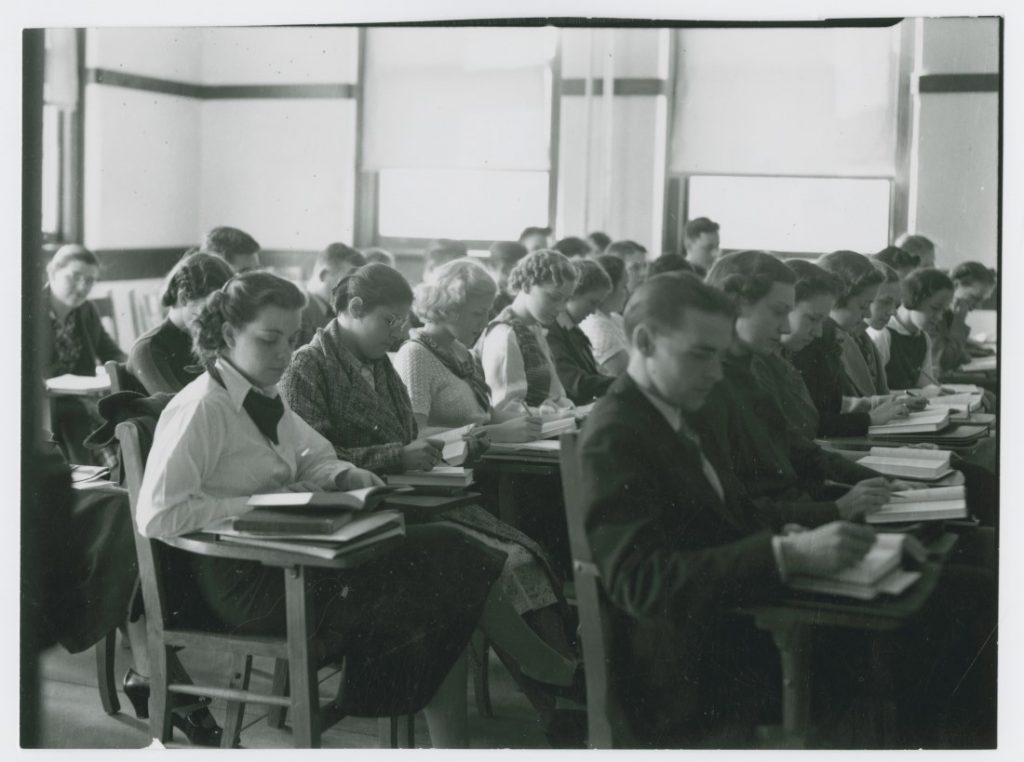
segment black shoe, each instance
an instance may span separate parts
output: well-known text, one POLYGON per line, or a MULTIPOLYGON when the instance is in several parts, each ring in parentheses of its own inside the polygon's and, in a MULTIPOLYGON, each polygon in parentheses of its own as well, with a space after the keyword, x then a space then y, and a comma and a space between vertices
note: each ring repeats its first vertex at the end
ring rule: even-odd
MULTIPOLYGON (((182 731, 193 745, 212 746, 219 747, 223 731, 217 724, 207 707, 210 702, 209 698, 196 698, 182 695, 171 697, 175 704, 171 715, 172 725, 182 731)), ((122 684, 123 690, 133 707, 137 718, 142 719, 149 719, 148 703, 150 692, 150 684, 149 679, 140 675, 130 667, 124 677, 122 684)))

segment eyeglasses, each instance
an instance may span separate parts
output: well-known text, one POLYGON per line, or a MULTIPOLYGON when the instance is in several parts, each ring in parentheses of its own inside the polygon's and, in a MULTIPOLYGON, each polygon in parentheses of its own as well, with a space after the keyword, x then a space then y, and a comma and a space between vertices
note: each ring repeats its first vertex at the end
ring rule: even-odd
POLYGON ((390 331, 396 328, 403 328, 409 324, 409 314, 402 316, 377 314, 378 316, 390 331))

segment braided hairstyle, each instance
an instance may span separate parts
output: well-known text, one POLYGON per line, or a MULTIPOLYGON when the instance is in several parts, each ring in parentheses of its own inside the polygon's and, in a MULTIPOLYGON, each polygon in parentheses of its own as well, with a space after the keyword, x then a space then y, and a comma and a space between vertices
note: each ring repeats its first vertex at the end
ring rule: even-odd
POLYGON ((302 291, 291 282, 269 273, 261 271, 250 271, 232 276, 221 288, 210 295, 201 311, 191 326, 193 337, 194 352, 204 364, 210 365, 226 347, 223 335, 223 324, 228 323, 238 330, 254 321, 265 307, 274 306, 288 310, 301 310, 305 305, 306 299, 302 291))
POLYGON ((162 305, 171 308, 183 302, 195 301, 205 298, 215 291, 223 287, 233 274, 231 267, 220 257, 194 249, 188 251, 175 265, 167 276, 161 298, 162 305))

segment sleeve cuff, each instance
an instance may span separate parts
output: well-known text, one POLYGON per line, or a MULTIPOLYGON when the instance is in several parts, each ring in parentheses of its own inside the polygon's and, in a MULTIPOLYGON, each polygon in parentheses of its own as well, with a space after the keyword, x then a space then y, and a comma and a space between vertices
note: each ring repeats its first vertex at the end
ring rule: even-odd
POLYGON ((782 537, 774 535, 771 539, 772 550, 779 576, 783 583, 788 582, 788 574, 785 562, 782 546, 782 537))

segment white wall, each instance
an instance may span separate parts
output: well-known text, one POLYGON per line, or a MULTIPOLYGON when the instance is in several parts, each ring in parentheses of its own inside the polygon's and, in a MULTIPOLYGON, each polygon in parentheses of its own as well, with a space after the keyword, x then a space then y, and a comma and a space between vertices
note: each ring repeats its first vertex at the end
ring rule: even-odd
MULTIPOLYGON (((964 260, 977 260, 994 267, 997 262, 998 219, 998 93, 924 93, 916 96, 916 138, 914 151, 910 216, 910 231, 926 235, 936 243, 937 266, 950 267, 964 260)), ((918 63, 918 74, 994 73, 998 71, 998 20, 959 18, 955 19, 925 19, 919 26, 921 59, 918 63)))
POLYGON ((349 28, 244 28, 223 27, 202 29, 203 47, 201 81, 205 84, 301 84, 355 82, 357 78, 358 58, 358 30, 349 28))

